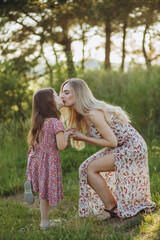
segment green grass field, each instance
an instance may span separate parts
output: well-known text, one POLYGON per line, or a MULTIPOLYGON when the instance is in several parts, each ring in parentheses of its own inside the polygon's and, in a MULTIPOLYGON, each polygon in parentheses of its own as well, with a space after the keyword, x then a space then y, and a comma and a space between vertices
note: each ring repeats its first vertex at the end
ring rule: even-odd
POLYGON ((23 185, 26 179, 25 172, 26 171, 27 155, 26 134, 28 130, 28 122, 19 124, 13 122, 10 124, 1 126, 1 132, 0 143, 1 147, 0 156, 0 210, 0 240, 20 240, 24 239, 37 240, 43 239, 48 240, 68 240, 72 239, 77 240, 92 240, 104 239, 125 240, 133 239, 137 240, 146 239, 151 239, 156 240, 160 239, 160 160, 160 145, 158 141, 154 140, 149 143, 149 161, 150 177, 152 200, 156 202, 157 208, 152 214, 143 214, 141 213, 134 217, 126 220, 117 219, 113 219, 107 222, 97 223, 92 217, 88 219, 82 219, 78 217, 78 194, 79 190, 78 171, 79 165, 89 156, 99 149, 98 147, 88 145, 85 149, 79 152, 69 147, 61 153, 64 188, 64 195, 65 197, 61 204, 54 209, 51 209, 50 216, 52 220, 58 219, 56 227, 47 231, 43 231, 39 229, 40 216, 38 195, 36 195, 36 202, 31 207, 24 202, 23 193, 23 185))
MULTIPOLYGON (((24 201, 23 192, 23 185, 26 180, 27 148, 26 140, 29 127, 29 121, 25 122, 10 120, 18 115, 10 117, 6 123, 0 123, 0 240, 38 240, 42 239, 49 240, 91 240, 106 239, 121 240, 125 239, 142 240, 148 239, 155 240, 160 240, 160 143, 159 139, 160 133, 160 106, 159 102, 160 96, 160 68, 155 66, 147 70, 139 68, 129 70, 127 73, 98 70, 92 71, 88 70, 78 75, 87 82, 97 100, 98 99, 104 100, 112 104, 119 105, 129 113, 132 119, 132 123, 147 141, 149 152, 149 159, 150 181, 152 199, 157 205, 156 210, 151 214, 139 214, 132 218, 126 220, 114 219, 107 222, 99 223, 95 222, 93 218, 85 219, 78 218, 78 195, 79 191, 78 170, 81 163, 89 156, 100 149, 94 146, 87 146, 81 152, 69 147, 61 153, 64 188, 64 199, 60 205, 54 209, 51 209, 50 215, 51 219, 60 219, 55 228, 47 231, 41 231, 39 228, 40 216, 38 195, 36 195, 36 203, 32 206, 27 205, 24 201)), ((65 76, 61 76, 61 81, 57 78, 57 85, 54 86, 58 93, 61 83, 65 76)), ((47 87, 46 85, 40 87, 47 87)))

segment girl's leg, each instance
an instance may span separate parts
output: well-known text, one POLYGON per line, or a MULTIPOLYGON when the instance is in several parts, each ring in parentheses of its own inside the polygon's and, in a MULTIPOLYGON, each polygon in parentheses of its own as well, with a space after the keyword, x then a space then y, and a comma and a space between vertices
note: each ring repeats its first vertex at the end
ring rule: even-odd
MULTIPOLYGON (((87 174, 88 178, 88 183, 99 196, 103 203, 106 209, 111 209, 117 204, 115 199, 114 198, 105 181, 101 175, 98 173, 101 172, 113 171, 115 170, 114 161, 114 153, 112 153, 101 157, 89 163, 88 168, 87 174)), ((108 214, 107 212, 106 214, 108 214)))
POLYGON ((46 198, 45 200, 40 200, 40 204, 41 218, 41 224, 44 224, 49 222, 49 217, 48 219, 49 211, 49 202, 46 198))

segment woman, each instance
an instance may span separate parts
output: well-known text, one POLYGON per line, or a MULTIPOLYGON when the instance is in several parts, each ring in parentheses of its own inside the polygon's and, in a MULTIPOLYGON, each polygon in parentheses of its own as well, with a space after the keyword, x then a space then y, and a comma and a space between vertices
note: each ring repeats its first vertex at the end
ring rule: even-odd
POLYGON ((154 209, 155 204, 151 200, 148 168, 147 149, 146 143, 140 135, 130 124, 130 120, 126 113, 121 108, 110 105, 102 101, 95 99, 87 85, 82 79, 69 79, 62 84, 61 91, 61 97, 63 100, 65 106, 62 110, 62 115, 68 128, 73 128, 70 136, 72 139, 72 145, 79 149, 83 147, 85 142, 90 144, 105 147, 90 157, 82 163, 79 169, 80 184, 79 207, 79 216, 84 217, 90 215, 92 209, 98 220, 105 220, 117 216, 124 218, 133 216, 143 209, 154 209))

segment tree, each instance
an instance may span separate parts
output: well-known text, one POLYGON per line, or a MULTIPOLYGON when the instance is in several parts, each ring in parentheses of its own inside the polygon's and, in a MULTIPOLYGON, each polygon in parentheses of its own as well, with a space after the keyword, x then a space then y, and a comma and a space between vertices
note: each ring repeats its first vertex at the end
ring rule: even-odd
MULTIPOLYGON (((149 30, 150 27, 157 22, 158 22, 159 18, 160 5, 160 1, 158 0, 154 1, 150 0, 146 0, 145 2, 144 0, 143 6, 141 10, 142 14, 142 24, 144 24, 145 28, 144 28, 142 44, 142 50, 145 60, 147 68, 148 67, 152 66, 151 65, 152 60, 153 60, 157 57, 153 57, 152 59, 152 54, 151 53, 149 57, 149 53, 147 53, 145 45, 146 45, 146 35, 149 30)), ((160 55, 156 56, 159 57, 160 55)))
POLYGON ((52 67, 44 53, 44 48, 45 44, 50 44, 54 49, 54 44, 56 43, 61 45, 66 56, 67 61, 68 73, 69 77, 75 76, 75 70, 72 53, 71 46, 73 40, 69 33, 70 28, 75 24, 77 18, 74 12, 75 3, 68 0, 50 1, 49 0, 44 2, 40 1, 34 1, 33 3, 28 0, 23 3, 19 0, 15 1, 15 0, 11 3, 10 0, 8 6, 7 0, 3 5, 2 9, 1 28, 1 33, 5 32, 6 27, 9 23, 10 27, 14 25, 18 27, 13 30, 8 37, 6 42, 6 35, 2 34, 3 38, 1 44, 1 50, 3 55, 6 56, 11 53, 11 52, 15 54, 17 47, 21 50, 21 56, 27 57, 29 61, 36 55, 36 58, 44 58, 48 70, 50 74, 50 82, 52 82, 52 67), (18 7, 16 9, 14 5, 15 2, 18 3, 18 7), (9 46, 8 42, 12 43, 12 50, 9 46), (31 44, 31 39, 34 40, 31 44))
POLYGON ((116 1, 102 0, 98 1, 97 1, 96 7, 95 10, 97 11, 97 15, 98 25, 100 25, 104 27, 105 39, 105 63, 104 65, 105 69, 110 69, 111 67, 110 59, 111 45, 111 35, 114 30, 114 24, 116 19, 118 15, 116 4, 116 1))
POLYGON ((98 13, 97 20, 98 24, 103 26, 104 27, 105 39, 105 69, 110 69, 111 67, 110 59, 111 45, 111 35, 116 32, 120 32, 121 26, 122 25, 123 36, 122 51, 122 59, 121 68, 123 71, 124 67, 125 56, 126 52, 125 47, 126 34, 126 30, 128 26, 128 21, 129 15, 131 12, 136 6, 137 1, 129 0, 123 1, 111 0, 113 1, 105 0, 98 0, 96 8, 98 13))
POLYGON ((117 19, 117 24, 122 24, 123 39, 122 44, 122 56, 121 67, 120 67, 123 72, 124 70, 124 68, 126 53, 125 45, 127 33, 127 27, 130 27, 130 14, 138 7, 140 7, 140 5, 139 1, 135 0, 122 0, 117 2, 117 7, 119 10, 119 15, 117 19))

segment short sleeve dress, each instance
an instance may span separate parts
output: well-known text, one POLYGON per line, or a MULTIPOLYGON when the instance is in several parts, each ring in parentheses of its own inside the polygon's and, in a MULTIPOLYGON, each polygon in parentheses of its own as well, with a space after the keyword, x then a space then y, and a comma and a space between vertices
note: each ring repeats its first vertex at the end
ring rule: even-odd
MULTIPOLYGON (((104 148, 96 153, 94 154, 82 163, 79 169, 80 188, 79 201, 79 214, 81 217, 85 217, 93 213, 97 215, 104 211, 104 206, 101 200, 94 190, 87 184, 87 168, 90 162, 96 160, 97 162, 99 158, 110 153, 114 153, 115 171, 113 172, 106 172, 100 173, 106 182, 117 202, 117 213, 120 218, 124 218, 131 217, 135 215, 140 211, 147 208, 151 209, 155 207, 155 203, 151 201, 150 188, 148 165, 148 160, 147 147, 145 142, 141 135, 132 127, 129 123, 121 124, 112 115, 111 117, 112 123, 110 127, 114 133, 117 139, 118 147, 114 148, 104 148)), ((103 138, 95 127, 96 126, 91 125, 90 137, 99 138, 103 138)))
POLYGON ((62 201, 63 197, 63 192, 62 177, 61 164, 60 155, 57 147, 56 140, 56 134, 61 131, 64 131, 64 128, 62 122, 56 118, 51 118, 45 122, 42 128, 40 139, 39 143, 37 143, 34 149, 30 149, 28 153, 28 157, 27 170, 26 174, 27 176, 27 180, 31 181, 33 186, 33 192, 39 192, 39 198, 44 200, 45 199, 49 199, 49 205, 55 206, 62 201))

